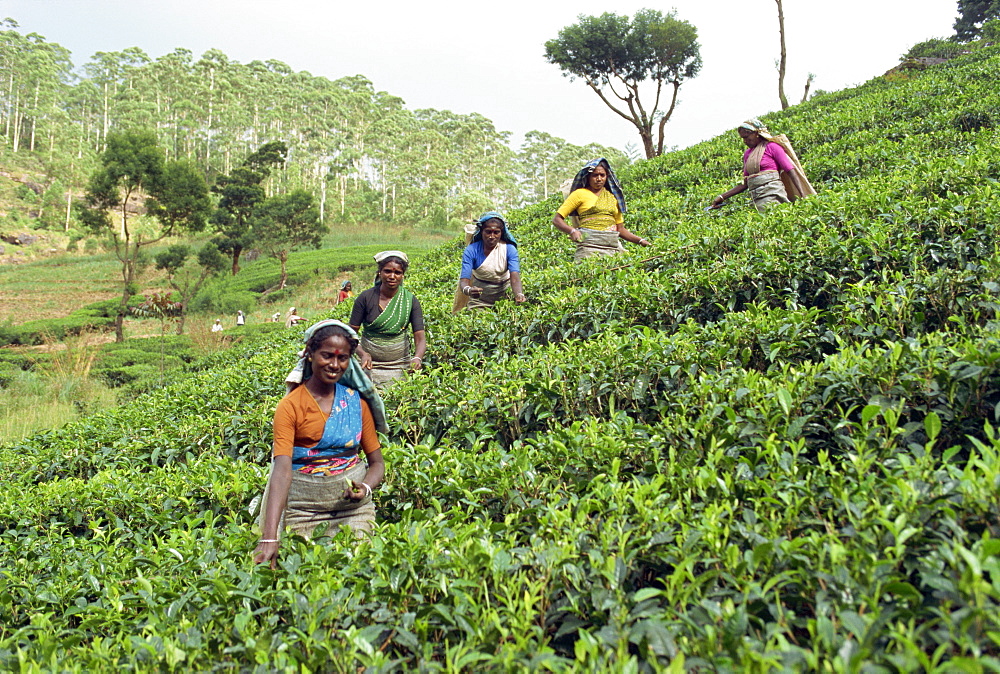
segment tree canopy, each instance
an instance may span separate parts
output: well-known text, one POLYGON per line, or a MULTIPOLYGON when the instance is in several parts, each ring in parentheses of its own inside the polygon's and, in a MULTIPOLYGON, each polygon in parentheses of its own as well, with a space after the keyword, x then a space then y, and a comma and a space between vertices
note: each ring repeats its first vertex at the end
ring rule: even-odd
POLYGON ((98 168, 91 176, 85 194, 85 207, 80 209, 80 220, 93 231, 109 236, 113 241, 116 255, 122 264, 122 296, 115 323, 117 342, 124 340, 123 321, 128 309, 128 300, 135 291, 135 279, 143 260, 141 253, 142 247, 154 243, 179 230, 193 232, 202 230, 212 209, 207 186, 200 172, 186 161, 166 161, 154 133, 148 129, 120 133, 110 133, 106 138, 107 149, 100 155, 98 168), (139 199, 143 199, 146 213, 160 223, 159 229, 135 228, 130 224, 130 214, 139 199), (118 212, 120 220, 114 223, 108 213, 110 209, 118 212))
POLYGON ((278 288, 284 288, 287 281, 287 270, 286 266, 289 252, 302 246, 320 247, 322 237, 329 229, 319 221, 319 212, 314 203, 314 198, 309 192, 299 189, 286 194, 271 197, 259 204, 254 210, 250 220, 250 232, 249 237, 253 244, 279 260, 281 265, 281 275, 278 288))
POLYGON ((983 23, 991 19, 1000 19, 1000 0, 958 0, 958 9, 959 15, 954 23, 955 37, 956 41, 970 41, 980 36, 983 23))
POLYGON ((207 279, 225 270, 227 261, 215 244, 208 242, 196 254, 196 264, 189 264, 191 249, 187 244, 174 244, 154 257, 156 268, 166 271, 168 283, 177 295, 177 309, 178 317, 177 334, 183 334, 185 320, 189 303, 207 279))
POLYGON ((560 67, 566 77, 581 77, 610 109, 634 125, 639 132, 647 159, 662 154, 664 145, 664 129, 677 104, 678 91, 684 80, 695 77, 702 66, 696 28, 688 22, 676 18, 675 12, 664 14, 656 10, 642 9, 633 18, 607 13, 597 16, 580 16, 578 23, 561 29, 558 38, 545 42, 546 60, 560 67), (653 84, 652 105, 640 99, 640 85, 648 81, 653 84), (669 91, 670 103, 665 111, 660 110, 665 87, 669 91))
POLYGON ((271 141, 250 154, 241 165, 234 169, 231 174, 218 176, 212 191, 220 195, 218 206, 212 217, 213 224, 220 235, 216 241, 220 249, 230 254, 232 263, 232 275, 239 272, 239 258, 248 241, 249 231, 249 220, 255 207, 267 197, 262 184, 274 168, 284 163, 288 153, 286 143, 279 141, 271 141))

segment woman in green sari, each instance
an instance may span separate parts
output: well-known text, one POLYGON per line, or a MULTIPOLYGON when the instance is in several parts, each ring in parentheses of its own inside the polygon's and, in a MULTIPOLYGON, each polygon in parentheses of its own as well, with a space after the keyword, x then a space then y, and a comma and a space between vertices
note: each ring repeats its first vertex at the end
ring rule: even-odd
POLYGON ((361 360, 361 364, 376 385, 381 386, 401 377, 408 370, 417 370, 421 368, 426 345, 423 315, 419 301, 411 292, 403 287, 403 280, 409 264, 406 254, 400 251, 383 251, 374 256, 378 269, 375 286, 359 294, 354 303, 350 321, 351 327, 361 333, 361 342, 356 352, 361 360), (413 332, 414 352, 411 357, 409 330, 413 332))

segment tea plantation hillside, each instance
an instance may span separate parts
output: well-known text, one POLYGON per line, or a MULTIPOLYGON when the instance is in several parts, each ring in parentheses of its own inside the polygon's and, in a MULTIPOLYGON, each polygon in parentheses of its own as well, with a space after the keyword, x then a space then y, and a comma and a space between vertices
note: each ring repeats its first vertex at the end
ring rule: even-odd
POLYGON ((295 334, 242 344, 178 384, 139 398, 130 405, 0 449, 0 668, 21 671, 748 671, 1000 671, 1000 327, 1000 263, 995 242, 1000 216, 1000 51, 992 48, 902 81, 875 80, 857 89, 824 95, 764 120, 790 136, 820 195, 761 216, 745 204, 706 214, 709 199, 736 183, 741 146, 734 133, 620 172, 630 201, 629 226, 656 246, 574 267, 569 241, 549 228, 555 200, 510 214, 519 238, 529 305, 450 316, 461 247, 457 241, 427 255, 406 279, 425 305, 431 347, 426 369, 388 392, 394 434, 385 450, 390 475, 378 494, 380 528, 371 542, 286 540, 279 570, 252 568, 248 501, 264 487, 272 411, 293 358, 295 334))

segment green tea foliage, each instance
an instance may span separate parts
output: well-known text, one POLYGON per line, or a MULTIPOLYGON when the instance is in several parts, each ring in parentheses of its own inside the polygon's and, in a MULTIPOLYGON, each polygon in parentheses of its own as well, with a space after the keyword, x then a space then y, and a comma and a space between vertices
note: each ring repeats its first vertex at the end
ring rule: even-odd
POLYGON ((508 214, 521 244, 528 304, 450 315, 461 247, 457 240, 414 261, 406 282, 424 304, 430 346, 425 368, 386 393, 393 429, 384 448, 390 472, 378 495, 380 525, 374 539, 356 544, 346 535, 284 542, 278 570, 251 567, 255 538, 245 506, 266 481, 271 415, 298 347, 299 332, 280 328, 187 367, 193 372, 122 407, 0 449, 0 666, 6 669, 336 671, 995 671, 1000 669, 1000 327, 1000 265, 994 240, 1000 216, 1000 132, 992 125, 956 131, 951 122, 965 110, 997 110, 1000 51, 985 49, 901 81, 875 80, 854 90, 823 95, 765 120, 773 130, 789 134, 820 194, 761 216, 744 204, 707 214, 701 207, 736 180, 741 147, 735 133, 620 171, 630 202, 630 228, 656 242, 653 248, 573 266, 568 242, 549 228, 555 199, 508 214))
MULTIPOLYGON (((17 325, 9 324, 0 326, 0 345, 24 345, 28 346, 44 344, 46 339, 58 341, 84 332, 99 331, 109 331, 113 329, 115 317, 119 304, 119 300, 106 300, 90 304, 71 312, 66 318, 44 319, 30 321, 17 325)), ((140 295, 133 295, 129 300, 129 307, 134 307, 141 303, 144 298, 140 295)))
MULTIPOLYGON (((281 268, 278 260, 269 257, 258 259, 244 266, 237 276, 222 275, 208 280, 191 304, 192 310, 223 313, 234 313, 263 302, 270 303, 282 301, 287 295, 275 291, 281 278, 281 268)), ((353 272, 370 267, 374 268, 372 256, 384 248, 379 246, 356 246, 346 248, 299 251, 289 256, 287 264, 288 286, 298 286, 315 277, 334 279, 346 272, 353 272)), ((288 293, 295 291, 290 287, 288 293)))

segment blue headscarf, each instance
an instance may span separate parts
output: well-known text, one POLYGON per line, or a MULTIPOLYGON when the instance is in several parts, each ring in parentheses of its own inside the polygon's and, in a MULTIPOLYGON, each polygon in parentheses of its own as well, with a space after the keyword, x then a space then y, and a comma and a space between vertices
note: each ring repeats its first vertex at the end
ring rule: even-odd
POLYGON ((512 245, 517 246, 517 242, 511 233, 505 220, 500 213, 492 210, 481 215, 477 222, 477 230, 471 241, 473 242, 482 241, 482 229, 486 222, 492 219, 498 219, 502 224, 502 228, 501 240, 512 245))
MULTIPOLYGON (((356 358, 352 356, 348 367, 340 378, 339 383, 354 389, 367 401, 377 430, 388 434, 388 426, 386 421, 384 405, 373 382, 364 372, 356 358)), ((285 382, 288 393, 310 377, 312 373, 311 363, 306 359, 306 352, 304 347, 299 354, 299 360, 296 365, 286 378, 285 382)), ((337 326, 345 330, 348 335, 357 341, 358 335, 350 326, 340 321, 332 319, 324 319, 307 328, 303 337, 303 343, 307 343, 314 333, 321 328, 328 326, 337 326)))
POLYGON ((598 165, 603 164, 608 176, 605 187, 615 198, 618 204, 619 209, 622 214, 626 213, 627 209, 624 195, 616 176, 609 163, 606 159, 602 157, 589 162, 578 172, 571 185, 571 191, 587 187, 587 179, 590 173, 594 171, 598 165))

